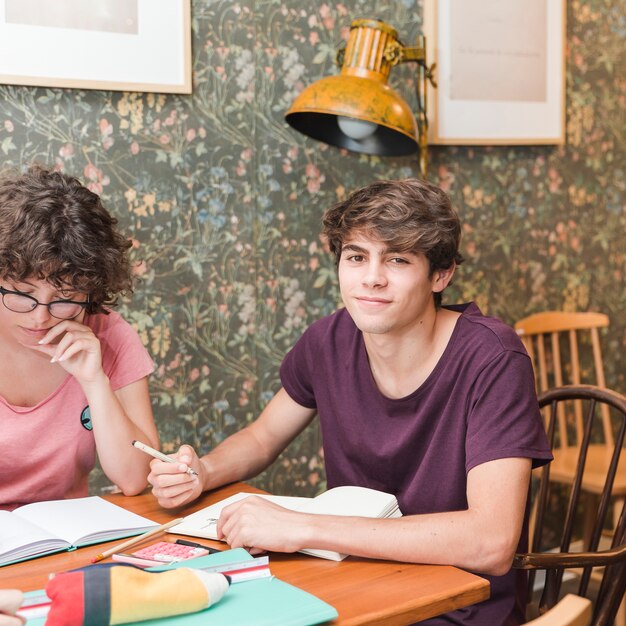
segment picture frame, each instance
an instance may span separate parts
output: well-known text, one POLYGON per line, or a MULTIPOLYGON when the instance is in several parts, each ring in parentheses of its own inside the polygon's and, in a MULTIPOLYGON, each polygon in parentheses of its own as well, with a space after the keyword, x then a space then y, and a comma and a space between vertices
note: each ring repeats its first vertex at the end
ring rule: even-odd
POLYGON ((483 0, 424 0, 424 27, 428 63, 436 63, 435 76, 437 87, 429 90, 427 102, 429 122, 429 143, 436 145, 508 145, 565 144, 565 66, 566 10, 565 0, 508 0, 504 2, 487 2, 483 0))
POLYGON ((0 84, 69 88, 190 94, 192 90, 191 54, 191 0, 24 0, 0 0, 0 84))

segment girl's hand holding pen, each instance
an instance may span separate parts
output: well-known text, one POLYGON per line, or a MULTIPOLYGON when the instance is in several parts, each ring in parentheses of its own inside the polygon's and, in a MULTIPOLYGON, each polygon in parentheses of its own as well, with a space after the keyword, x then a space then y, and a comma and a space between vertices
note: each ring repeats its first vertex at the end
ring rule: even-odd
POLYGON ((151 470, 147 480, 153 487, 152 491, 161 507, 172 508, 180 506, 192 501, 199 497, 203 490, 205 469, 192 446, 182 445, 175 455, 169 456, 180 463, 165 462, 155 458, 150 464, 151 470), (191 475, 186 472, 187 468, 192 468, 198 475, 191 475))

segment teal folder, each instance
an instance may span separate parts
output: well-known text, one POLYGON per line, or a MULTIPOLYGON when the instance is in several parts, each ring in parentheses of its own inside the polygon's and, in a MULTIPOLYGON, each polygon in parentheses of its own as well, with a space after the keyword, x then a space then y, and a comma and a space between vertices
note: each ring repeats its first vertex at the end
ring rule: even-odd
MULTIPOLYGON (((335 619, 338 615, 337 611, 330 605, 309 593, 276 578, 269 577, 232 584, 223 598, 216 604, 203 611, 189 614, 140 622, 144 626, 195 626, 199 625, 214 626, 311 626, 335 619)), ((200 568, 254 559, 245 549, 235 549, 221 552, 164 567, 152 568, 148 571, 160 571, 182 567, 200 568)), ((27 621, 28 626, 43 626, 45 617, 27 621)))

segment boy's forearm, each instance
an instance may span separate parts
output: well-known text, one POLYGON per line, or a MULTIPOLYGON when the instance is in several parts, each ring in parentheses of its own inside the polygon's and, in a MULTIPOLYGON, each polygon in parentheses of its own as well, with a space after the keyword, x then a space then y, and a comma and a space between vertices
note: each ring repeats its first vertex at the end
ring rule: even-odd
POLYGON ((266 452, 249 430, 245 428, 227 439, 206 455, 200 459, 205 469, 204 476, 203 491, 210 490, 232 482, 247 480, 254 477, 268 467, 273 461, 275 457, 266 452))
POLYGON ((374 519, 355 517, 309 515, 308 535, 303 541, 309 545, 300 546, 335 551, 370 558, 420 563, 452 565, 487 574, 501 575, 508 571, 519 539, 518 533, 489 524, 473 511, 465 511, 411 516, 395 519, 374 519))
POLYGON ((329 549, 366 557, 458 566, 462 568, 500 576, 508 571, 520 538, 527 498, 531 467, 531 460, 523 458, 503 458, 479 465, 468 472, 467 510, 407 516, 396 519, 382 519, 352 518, 353 524, 345 518, 335 517, 313 519, 312 537, 318 545, 311 545, 312 548, 329 549))

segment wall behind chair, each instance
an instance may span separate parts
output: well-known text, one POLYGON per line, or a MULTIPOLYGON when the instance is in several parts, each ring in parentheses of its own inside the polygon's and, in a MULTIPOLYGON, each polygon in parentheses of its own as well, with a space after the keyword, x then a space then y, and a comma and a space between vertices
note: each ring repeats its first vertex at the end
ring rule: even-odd
MULTIPOLYGON (((193 47, 194 95, 185 96, 0 86, 0 153, 5 166, 33 161, 46 162, 77 176, 97 192, 133 237, 139 283, 133 298, 120 311, 137 327, 158 366, 152 384, 155 413, 165 452, 187 441, 204 453, 254 418, 279 386, 278 367, 283 355, 311 322, 336 308, 338 297, 333 264, 318 236, 322 210, 356 188, 379 178, 399 178, 418 175, 416 158, 382 159, 345 153, 301 136, 284 124, 283 114, 302 87, 336 70, 333 57, 353 18, 375 16, 395 26, 408 46, 420 31, 422 7, 410 1, 315 3, 262 0, 245 2, 193 0, 193 47)), ((620 2, 605 0, 568 1, 567 145, 563 147, 431 147, 429 179, 448 190, 465 223, 463 250, 466 258, 446 301, 476 299, 484 311, 509 321, 542 309, 597 310, 610 314, 611 326, 603 339, 608 384, 626 393, 626 174, 626 22, 620 2)), ((311 494, 324 487, 323 456, 316 427, 308 429, 256 483, 272 491, 311 494)), ((410 66, 395 69, 391 81, 413 105, 410 66)), ((95 471, 92 490, 107 488, 106 480, 95 471)))

